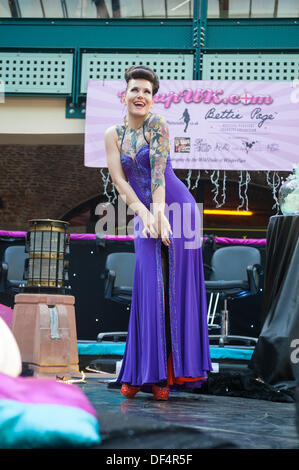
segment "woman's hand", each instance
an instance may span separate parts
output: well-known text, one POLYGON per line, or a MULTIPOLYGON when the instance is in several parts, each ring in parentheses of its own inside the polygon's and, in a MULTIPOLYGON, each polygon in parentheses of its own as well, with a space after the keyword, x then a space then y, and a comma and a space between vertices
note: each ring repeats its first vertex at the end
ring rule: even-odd
POLYGON ((161 237, 164 245, 169 246, 170 244, 169 233, 173 233, 170 225, 168 220, 165 215, 160 212, 154 216, 150 211, 146 211, 140 216, 143 223, 143 227, 142 235, 147 238, 149 233, 150 237, 156 238, 161 237))
POLYGON ((158 238, 158 233, 156 227, 155 218, 151 212, 147 210, 140 214, 143 224, 144 229, 143 227, 142 235, 147 238, 148 238, 148 233, 151 237, 155 238, 158 238))
POLYGON ((173 234, 170 224, 168 220, 165 215, 160 212, 154 217, 155 221, 155 226, 158 232, 158 236, 162 238, 162 241, 165 246, 169 246, 170 244, 169 233, 173 234))

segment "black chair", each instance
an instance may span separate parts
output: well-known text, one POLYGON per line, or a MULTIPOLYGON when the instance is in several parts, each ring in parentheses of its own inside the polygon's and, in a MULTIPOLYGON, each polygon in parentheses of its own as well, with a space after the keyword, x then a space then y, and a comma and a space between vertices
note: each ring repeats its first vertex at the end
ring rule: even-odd
MULTIPOLYGON (((129 311, 131 303, 135 264, 135 253, 129 252, 116 252, 108 255, 106 260, 105 271, 102 277, 104 280, 104 298, 118 303, 125 304, 129 311)), ((106 333, 100 333, 97 338, 98 341, 102 341, 108 338, 114 339, 112 341, 117 341, 127 336, 127 332, 108 332, 106 333)))
POLYGON ((105 267, 105 272, 104 276, 105 280, 104 294, 105 298, 119 303, 130 304, 132 296, 133 281, 135 265, 135 253, 125 252, 115 252, 117 253, 112 253, 107 256, 105 267))
POLYGON ((20 292, 20 285, 26 285, 27 281, 24 280, 25 264, 26 258, 28 260, 29 254, 25 252, 25 246, 19 245, 8 246, 4 252, 3 259, 0 268, 0 292, 13 296, 20 292))
POLYGON ((210 334, 209 337, 211 343, 216 340, 220 346, 234 342, 237 347, 239 342, 249 348, 253 348, 257 342, 257 338, 245 336, 230 335, 229 326, 229 314, 227 304, 229 300, 254 295, 261 291, 263 269, 261 265, 261 256, 259 250, 253 247, 245 246, 231 246, 217 249, 214 253, 211 260, 210 273, 209 280, 205 280, 206 291, 210 296, 208 311, 208 323, 209 331, 216 327, 221 328, 221 334, 210 334), (216 312, 220 300, 223 300, 224 307, 221 313, 221 325, 214 324, 215 318, 220 315, 216 312))

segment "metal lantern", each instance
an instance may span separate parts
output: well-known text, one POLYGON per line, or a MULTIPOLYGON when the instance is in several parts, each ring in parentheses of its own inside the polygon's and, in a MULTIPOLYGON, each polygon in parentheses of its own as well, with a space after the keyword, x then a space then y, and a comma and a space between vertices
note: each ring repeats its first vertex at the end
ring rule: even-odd
POLYGON ((46 219, 35 219, 29 221, 29 228, 26 239, 26 250, 29 254, 25 269, 25 277, 27 280, 27 285, 24 290, 26 291, 35 292, 63 293, 66 287, 70 290, 70 286, 66 286, 66 281, 68 281, 68 274, 69 236, 66 232, 69 223, 63 221, 46 219))
POLYGON ((26 239, 26 250, 29 254, 25 264, 25 277, 27 284, 20 289, 20 293, 16 295, 12 323, 12 330, 20 349, 23 363, 27 364, 35 375, 78 374, 79 370, 75 310, 75 298, 70 293, 67 283, 68 277, 67 273, 69 249, 69 237, 66 233, 68 222, 46 219, 29 220, 29 228, 26 239))

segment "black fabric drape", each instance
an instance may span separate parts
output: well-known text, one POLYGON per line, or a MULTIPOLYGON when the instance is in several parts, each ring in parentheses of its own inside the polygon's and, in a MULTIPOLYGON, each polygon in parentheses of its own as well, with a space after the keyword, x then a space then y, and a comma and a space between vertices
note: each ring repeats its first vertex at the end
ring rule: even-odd
POLYGON ((291 356, 292 351, 291 344, 293 339, 299 338, 299 303, 298 299, 299 285, 299 216, 271 216, 267 232, 267 248, 265 274, 263 314, 262 315, 263 326, 249 366, 254 372, 256 377, 260 377, 269 384, 273 384, 283 381, 289 381, 295 379, 292 369, 291 356))

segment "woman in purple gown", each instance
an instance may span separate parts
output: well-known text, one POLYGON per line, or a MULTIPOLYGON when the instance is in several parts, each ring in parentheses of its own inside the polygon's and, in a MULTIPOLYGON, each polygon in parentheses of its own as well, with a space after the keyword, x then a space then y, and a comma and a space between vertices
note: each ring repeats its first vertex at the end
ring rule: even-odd
POLYGON ((206 297, 204 281, 200 233, 200 212, 193 197, 182 181, 178 179, 173 170, 169 152, 169 136, 167 123, 163 117, 150 111, 154 103, 153 97, 159 88, 158 76, 147 66, 135 66, 128 69, 124 75, 128 86, 122 100, 127 108, 127 117, 125 125, 116 125, 106 130, 105 141, 108 168, 113 181, 121 197, 134 212, 134 245, 136 257, 131 308, 126 346, 120 372, 117 381, 122 383, 121 394, 132 399, 140 389, 147 390, 151 386, 155 399, 167 400, 171 389, 199 388, 211 367, 207 321, 206 297))

